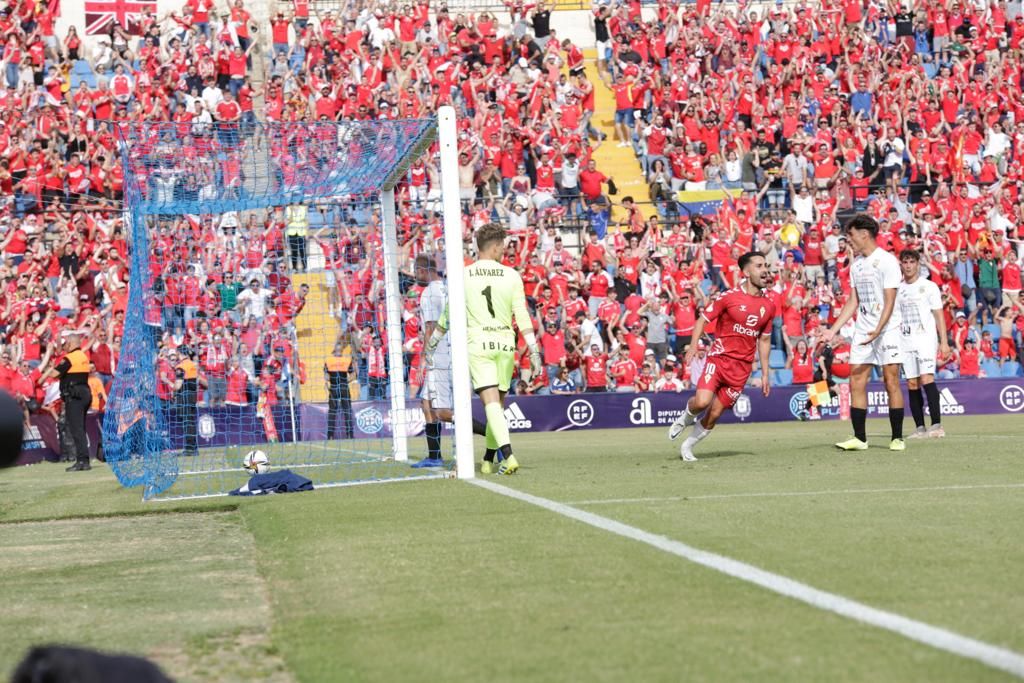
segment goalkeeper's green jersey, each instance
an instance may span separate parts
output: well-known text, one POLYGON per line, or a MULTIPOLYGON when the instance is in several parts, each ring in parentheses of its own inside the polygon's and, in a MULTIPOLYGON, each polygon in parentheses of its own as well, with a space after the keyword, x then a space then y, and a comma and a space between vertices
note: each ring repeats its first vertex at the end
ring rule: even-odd
POLYGON ((520 330, 533 332, 533 324, 527 309, 523 283, 519 273, 514 269, 492 260, 479 260, 465 268, 464 280, 466 308, 468 320, 468 344, 470 353, 499 350, 510 352, 515 352, 516 340, 512 325, 513 319, 520 330))

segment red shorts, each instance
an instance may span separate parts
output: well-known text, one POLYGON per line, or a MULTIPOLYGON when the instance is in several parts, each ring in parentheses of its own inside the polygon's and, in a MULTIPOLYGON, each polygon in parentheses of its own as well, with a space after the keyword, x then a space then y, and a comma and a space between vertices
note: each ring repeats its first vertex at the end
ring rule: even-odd
POLYGON ((1016 356, 1016 350, 1014 341, 1012 337, 1001 337, 999 340, 999 358, 1006 359, 1014 359, 1016 356))
POLYGON ((750 363, 740 361, 724 356, 714 356, 708 358, 697 384, 697 390, 707 390, 713 392, 726 408, 731 408, 741 394, 752 371, 752 367, 750 363))

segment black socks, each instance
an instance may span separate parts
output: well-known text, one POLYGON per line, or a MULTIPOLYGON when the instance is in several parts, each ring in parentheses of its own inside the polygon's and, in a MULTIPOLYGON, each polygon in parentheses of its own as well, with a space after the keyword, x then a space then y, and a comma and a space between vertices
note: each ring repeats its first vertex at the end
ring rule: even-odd
POLYGON ((867 442, 866 431, 866 424, 867 408, 861 408, 851 407, 851 420, 854 432, 854 436, 861 441, 867 442))
POLYGON ((432 459, 441 458, 441 447, 440 442, 442 425, 439 421, 425 424, 425 431, 427 442, 427 446, 428 450, 427 457, 432 459))
POLYGON ((889 415, 890 426, 891 426, 892 439, 902 439, 903 437, 904 408, 890 408, 889 415))
POLYGON ((940 395, 936 384, 933 382, 928 384, 923 385, 924 392, 926 396, 931 419, 931 423, 933 426, 941 423, 941 416, 940 395))
POLYGON ((923 407, 924 403, 924 397, 920 388, 916 389, 908 389, 910 408, 915 425, 918 428, 925 426, 923 407))

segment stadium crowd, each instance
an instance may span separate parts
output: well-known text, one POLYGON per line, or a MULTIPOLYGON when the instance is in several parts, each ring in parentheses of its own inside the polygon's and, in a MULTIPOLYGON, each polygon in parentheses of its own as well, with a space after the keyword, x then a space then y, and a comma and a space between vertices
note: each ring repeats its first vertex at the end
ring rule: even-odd
MULTIPOLYGON (((603 55, 615 99, 615 129, 617 144, 635 149, 660 214, 677 215, 685 205, 674 201, 676 191, 731 190, 715 215, 690 217, 690 238, 703 246, 710 292, 734 285, 736 247, 766 252, 779 279, 772 291, 778 312, 773 338, 777 382, 809 383, 818 369, 827 379, 835 360, 847 358, 845 343, 828 348, 816 341, 848 297, 851 252, 841 232, 840 219, 854 211, 868 211, 882 224, 881 246, 896 253, 911 247, 923 253, 928 276, 940 284, 953 355, 939 359, 943 378, 1019 374, 1024 313, 1020 273, 1024 137, 1019 49, 1024 37, 1020 3, 898 2, 848 1, 741 9, 701 2, 681 8, 662 2, 646 22, 638 6, 599 7, 594 15, 599 60, 603 55)), ((682 239, 666 259, 641 261, 641 271, 670 273, 674 263, 692 262, 689 243, 682 239)), ((674 330, 685 342, 692 310, 685 310, 687 322, 674 330)), ((663 234, 649 226, 633 230, 659 239, 663 234)), ((681 313, 671 294, 664 303, 681 313)))
MULTIPOLYGON (((913 5, 856 0, 749 9, 709 1, 599 4, 593 14, 599 73, 616 98, 613 140, 594 126, 595 86, 585 75, 582 47, 557 37, 545 4, 508 4, 510 29, 491 14, 455 14, 442 5, 354 2, 345 13, 315 12, 302 0, 258 26, 242 1, 190 0, 162 17, 144 11, 132 27, 115 25, 88 52, 77 29, 56 35, 53 4, 11 0, 0 11, 4 87, 0 89, 0 187, 3 191, 0 279, 0 387, 18 396, 27 411, 58 411, 59 395, 43 377, 59 356, 62 331, 80 329, 94 368, 94 409, 101 410, 119 359, 128 295, 130 254, 122 211, 125 177, 114 127, 129 122, 172 121, 178 144, 161 150, 162 139, 134 140, 162 161, 136 170, 147 193, 187 202, 242 197, 249 183, 243 161, 261 155, 251 136, 258 120, 279 123, 428 117, 445 103, 461 109, 459 181, 467 238, 480 224, 499 219, 512 230, 505 261, 521 268, 543 345, 546 372, 531 378, 525 352, 517 391, 528 393, 595 391, 680 391, 699 373, 704 350, 682 363, 701 304, 736 281, 735 258, 750 247, 766 252, 776 274, 775 381, 809 382, 817 372, 842 378, 849 345, 816 341, 848 295, 851 253, 838 224, 850 211, 866 210, 881 220, 886 249, 919 248, 942 291, 954 354, 940 361, 945 378, 1019 372, 1024 326, 1019 225, 1024 217, 1024 99, 1021 92, 1023 21, 1016 3, 924 0, 913 5), (597 167, 592 153, 603 143, 635 149, 656 211, 651 219, 597 167), (688 215, 676 191, 732 190, 715 212, 688 215)), ((338 203, 323 207, 291 206, 272 211, 153 217, 145 315, 160 346, 157 393, 171 397, 184 358, 194 360, 208 404, 276 402, 308 377, 295 352, 294 320, 306 303, 307 289, 294 286, 289 273, 323 267, 341 340, 357 357, 362 397, 379 396, 387 371, 380 217, 364 205, 338 203)), ((440 236, 438 162, 427 153, 398 189, 404 271, 419 253, 432 253, 440 236)), ((303 136, 298 126, 269 141, 265 156, 272 189, 298 185, 340 141, 303 136)), ((407 369, 415 390, 421 342, 415 305, 404 308, 407 369)))

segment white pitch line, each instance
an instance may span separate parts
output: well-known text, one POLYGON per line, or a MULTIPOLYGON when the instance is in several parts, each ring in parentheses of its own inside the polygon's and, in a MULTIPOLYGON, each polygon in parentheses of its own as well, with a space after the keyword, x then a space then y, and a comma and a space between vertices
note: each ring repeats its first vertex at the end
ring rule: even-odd
POLYGON ((1024 488, 1024 483, 1009 483, 1004 484, 952 485, 925 487, 880 488, 872 489, 845 489, 787 492, 759 492, 686 496, 601 499, 574 501, 567 502, 566 505, 593 505, 668 502, 675 502, 687 500, 708 500, 742 498, 819 496, 826 495, 869 494, 900 492, 914 492, 952 490, 994 489, 1007 488, 1024 488))
POLYGON ((933 648, 977 661, 1024 679, 1024 655, 890 612, 878 609, 725 556, 701 550, 672 539, 561 503, 476 478, 468 480, 472 484, 498 494, 536 506, 607 532, 640 542, 708 568, 831 613, 895 633, 933 648))

